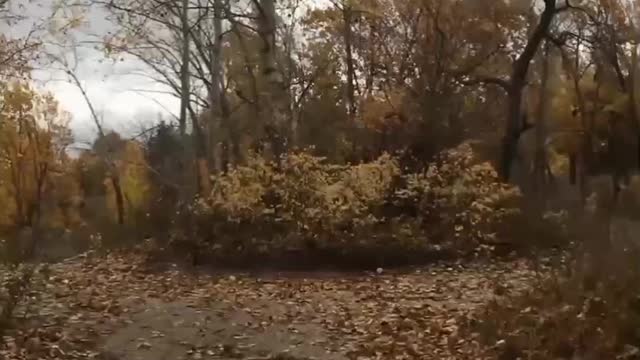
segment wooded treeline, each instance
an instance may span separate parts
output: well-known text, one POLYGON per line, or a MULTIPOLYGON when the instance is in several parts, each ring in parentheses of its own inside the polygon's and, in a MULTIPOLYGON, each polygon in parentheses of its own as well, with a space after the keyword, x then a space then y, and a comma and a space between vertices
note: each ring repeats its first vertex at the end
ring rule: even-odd
POLYGON ((123 30, 108 39, 109 52, 127 52, 148 63, 160 80, 170 86, 183 102, 178 122, 181 135, 190 127, 196 157, 206 159, 209 171, 216 173, 244 161, 248 152, 259 148, 277 157, 290 149, 314 146, 316 153, 338 162, 371 160, 386 151, 404 151, 423 161, 464 139, 504 136, 498 168, 506 180, 517 152, 517 144, 526 122, 539 125, 538 140, 571 131, 556 148, 592 169, 598 167, 588 147, 616 131, 620 133, 637 132, 637 110, 635 69, 637 65, 637 14, 631 1, 541 1, 495 2, 479 5, 471 1, 335 1, 319 6, 299 1, 277 3, 254 1, 244 3, 203 1, 167 4, 153 1, 109 1, 107 5, 123 30))
POLYGON ((78 158, 70 158, 64 150, 71 141, 67 115, 58 108, 54 98, 13 75, 25 73, 46 44, 32 39, 3 40, 2 55, 9 73, 2 84, 1 152, 4 162, 1 174, 2 222, 8 233, 19 233, 28 226, 35 235, 43 227, 91 238, 109 237, 125 243, 129 238, 162 236, 165 240, 190 239, 194 249, 264 249, 296 247, 325 248, 382 234, 376 243, 415 247, 465 238, 487 240, 507 237, 504 222, 523 221, 522 200, 514 187, 501 183, 508 180, 531 198, 552 200, 564 191, 564 182, 572 182, 583 204, 590 194, 589 177, 610 173, 614 197, 631 181, 631 174, 640 164, 640 133, 637 71, 640 11, 634 2, 622 0, 532 0, 480 2, 473 0, 332 0, 322 4, 301 0, 179 0, 88 0, 78 3, 57 2, 54 10, 67 21, 54 30, 58 38, 92 20, 79 11, 84 6, 101 7, 115 27, 98 46, 108 58, 134 57, 146 64, 149 76, 166 86, 181 102, 176 118, 131 138, 105 129, 71 64, 53 55, 43 58, 64 68, 71 82, 81 89, 98 131, 96 143, 78 158), (22 63, 13 54, 24 55, 22 63))

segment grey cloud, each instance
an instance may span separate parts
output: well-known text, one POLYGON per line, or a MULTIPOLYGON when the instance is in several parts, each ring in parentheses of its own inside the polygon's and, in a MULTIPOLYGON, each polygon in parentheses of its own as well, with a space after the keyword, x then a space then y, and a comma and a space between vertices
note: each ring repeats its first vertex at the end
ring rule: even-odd
MULTIPOLYGON (((147 70, 143 63, 131 57, 125 57, 123 62, 105 58, 104 54, 89 42, 99 40, 109 33, 114 31, 114 26, 107 21, 104 9, 95 6, 88 9, 87 20, 80 31, 73 31, 71 34, 80 45, 77 49, 79 62, 75 73, 87 89, 95 106, 102 114, 106 128, 122 132, 124 136, 129 136, 140 125, 140 118, 151 125, 158 117, 158 113, 166 113, 166 109, 132 93, 131 96, 121 97, 125 92, 132 89, 141 90, 158 90, 158 84, 145 77, 133 75, 147 70), (113 103, 115 98, 122 99, 126 104, 113 103)), ((64 73, 55 71, 51 66, 44 66, 33 73, 33 77, 56 95, 73 115, 71 126, 77 141, 89 141, 95 138, 96 131, 83 99, 79 93, 50 80, 60 80, 66 77, 64 73)), ((26 10, 21 10, 26 16, 25 20, 15 26, 0 23, 0 31, 11 36, 24 36, 37 24, 42 24, 51 14, 51 0, 37 0, 29 3, 21 1, 26 10)), ((156 96, 149 92, 144 95, 149 96, 168 107, 168 111, 174 111, 171 101, 167 101, 166 96, 156 96)), ((47 39, 47 28, 41 27, 39 31, 43 39, 47 39)), ((71 60, 71 53, 64 54, 71 60)), ((19 2, 14 2, 12 6, 17 7, 19 2)))

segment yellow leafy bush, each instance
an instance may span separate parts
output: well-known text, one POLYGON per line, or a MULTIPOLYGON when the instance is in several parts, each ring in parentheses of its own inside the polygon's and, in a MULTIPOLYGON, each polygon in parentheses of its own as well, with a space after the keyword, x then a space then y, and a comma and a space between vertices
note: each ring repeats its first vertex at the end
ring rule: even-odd
POLYGON ((233 221, 263 213, 266 210, 262 199, 266 192, 268 180, 273 174, 272 168, 261 158, 257 157, 251 157, 247 165, 235 168, 221 176, 213 177, 213 189, 209 197, 205 199, 198 199, 196 209, 200 213, 204 214, 214 211, 222 212, 227 214, 227 220, 233 221))
POLYGON ((229 238, 228 243, 248 242, 264 249, 299 247, 312 241, 319 245, 331 246, 330 242, 337 244, 349 239, 358 228, 374 224, 380 221, 373 213, 374 208, 383 204, 395 177, 401 174, 396 160, 387 154, 373 162, 354 166, 327 165, 324 158, 302 152, 288 154, 279 168, 257 156, 251 157, 247 164, 213 177, 212 191, 207 199, 198 199, 195 210, 207 228, 204 232, 216 243, 220 243, 220 239, 229 238), (229 231, 231 224, 235 224, 241 231, 233 231, 236 240, 232 240, 223 233, 229 231))
POLYGON ((400 173, 398 162, 387 153, 371 163, 363 164, 343 168, 339 176, 335 182, 326 186, 321 190, 324 195, 325 205, 330 212, 340 219, 361 215, 365 214, 372 206, 378 206, 382 204, 391 187, 393 181, 400 173))
POLYGON ((208 249, 267 254, 293 249, 304 250, 330 249, 346 253, 354 249, 374 249, 391 248, 409 253, 438 244, 475 247, 480 243, 494 241, 500 225, 518 213, 517 202, 519 194, 515 188, 499 182, 496 172, 489 163, 477 163, 470 145, 463 145, 445 152, 429 167, 417 174, 402 174, 398 160, 386 153, 373 162, 356 165, 338 165, 326 163, 324 158, 304 152, 288 154, 278 166, 253 155, 246 164, 212 177, 212 191, 208 197, 197 200, 194 209, 198 237, 208 249))
POLYGON ((430 228, 428 232, 432 240, 447 241, 454 241, 458 244, 475 245, 480 242, 495 242, 500 226, 519 213, 517 201, 520 197, 520 192, 516 187, 500 182, 496 171, 492 165, 487 162, 477 163, 471 146, 465 142, 457 147, 443 152, 423 173, 406 175, 406 187, 396 191, 396 197, 405 201, 412 200, 416 203, 418 211, 430 228))

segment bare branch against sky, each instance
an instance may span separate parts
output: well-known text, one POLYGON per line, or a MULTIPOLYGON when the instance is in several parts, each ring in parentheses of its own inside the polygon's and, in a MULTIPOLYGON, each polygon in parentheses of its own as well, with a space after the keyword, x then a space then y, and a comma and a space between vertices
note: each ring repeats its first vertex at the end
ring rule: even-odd
POLYGON ((31 32, 36 32, 39 40, 43 40, 46 51, 56 55, 58 61, 51 62, 52 58, 42 58, 39 63, 34 64, 33 76, 37 83, 54 94, 64 108, 73 115, 71 126, 78 141, 90 141, 95 135, 95 128, 91 119, 91 111, 82 100, 82 94, 72 79, 65 73, 60 61, 74 62, 74 51, 77 55, 77 62, 74 66, 76 76, 87 91, 87 95, 95 105, 96 111, 102 115, 105 128, 126 132, 131 128, 128 124, 136 118, 157 118, 159 112, 169 119, 177 110, 177 100, 167 93, 166 86, 143 75, 148 73, 147 66, 133 57, 124 55, 115 60, 107 59, 101 49, 104 37, 114 31, 113 25, 109 23, 104 9, 98 6, 88 7, 81 1, 74 1, 74 6, 58 6, 65 1, 37 0, 28 2, 24 1, 11 1, 7 4, 9 11, 0 25, 0 30, 8 37, 23 37, 31 32), (72 28, 69 21, 80 21, 79 26, 72 28), (76 48, 73 52, 69 46, 69 38, 76 48), (27 14, 20 18, 8 14, 27 14))
MULTIPOLYGON (((84 97, 74 79, 68 76, 61 61, 74 62, 74 74, 95 107, 95 111, 102 116, 105 128, 121 131, 127 135, 128 124, 136 118, 158 118, 158 113, 169 120, 177 117, 179 101, 169 83, 158 78, 145 62, 138 57, 124 53, 113 59, 107 58, 103 52, 105 39, 114 34, 117 28, 110 22, 106 8, 110 1, 98 0, 54 0, 10 1, 6 4, 11 11, 6 13, 5 20, 0 26, 0 30, 9 37, 21 37, 35 31, 44 43, 46 51, 57 55, 56 61, 51 62, 51 57, 40 59, 47 60, 34 65, 33 76, 37 83, 53 93, 65 109, 73 115, 71 126, 78 141, 90 141, 95 135, 91 112, 84 101, 79 101, 84 97), (8 14, 26 14, 19 17, 8 14), (71 39, 74 50, 69 49, 71 39)), ((206 96, 195 95, 200 107, 204 105, 206 96)), ((238 8, 237 18, 241 18, 242 9, 238 8)))

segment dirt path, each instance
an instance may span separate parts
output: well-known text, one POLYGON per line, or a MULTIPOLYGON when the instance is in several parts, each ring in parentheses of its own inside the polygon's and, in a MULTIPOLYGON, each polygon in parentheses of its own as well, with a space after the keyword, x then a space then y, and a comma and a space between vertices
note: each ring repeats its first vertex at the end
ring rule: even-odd
POLYGON ((131 360, 218 359, 452 359, 479 358, 479 346, 471 339, 458 336, 459 319, 496 296, 523 289, 535 274, 520 263, 452 267, 440 266, 410 272, 354 275, 320 274, 274 274, 261 276, 229 275, 220 276, 187 274, 176 270, 159 273, 148 272, 136 257, 112 255, 106 259, 85 257, 54 266, 50 269, 49 280, 34 292, 28 322, 31 326, 11 336, 0 354, 9 359, 38 354, 36 358, 80 359, 93 358, 131 360))

